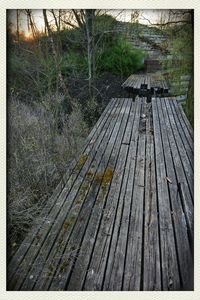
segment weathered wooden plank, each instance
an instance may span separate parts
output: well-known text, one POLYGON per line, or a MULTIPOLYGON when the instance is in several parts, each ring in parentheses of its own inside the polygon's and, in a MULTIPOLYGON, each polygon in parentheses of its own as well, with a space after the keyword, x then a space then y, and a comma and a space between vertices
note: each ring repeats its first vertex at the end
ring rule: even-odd
MULTIPOLYGON (((190 126, 190 122, 187 126, 183 116, 184 113, 182 105, 176 101, 175 100, 174 105, 175 109, 178 115, 180 121, 185 132, 186 138, 187 136, 188 141, 192 148, 193 151, 194 149, 194 142, 193 129, 191 125, 190 126)), ((187 118, 186 115, 185 118, 187 118)), ((188 119, 187 121, 189 122, 188 119)))
MULTIPOLYGON (((152 123, 152 114, 153 113, 149 112, 147 123, 146 146, 146 152, 145 175, 145 208, 144 231, 144 249, 143 278, 143 290, 152 291, 161 290, 161 272, 160 259, 159 238, 158 211, 157 202, 156 181, 155 166, 154 147, 154 143, 152 123)), ((151 104, 149 104, 149 105, 151 109, 151 104)))
POLYGON ((150 89, 152 94, 155 94, 155 81, 153 77, 151 76, 150 82, 151 86, 151 88, 150 89))
MULTIPOLYGON (((110 244, 107 256, 107 259, 105 255, 102 260, 106 260, 108 260, 107 261, 107 265, 105 266, 105 280, 102 279, 100 282, 102 282, 102 288, 100 289, 107 290, 121 290, 122 286, 122 281, 123 280, 119 281, 115 278, 117 276, 116 271, 118 271, 119 275, 123 276, 123 269, 124 265, 120 263, 119 258, 120 260, 120 251, 116 249, 117 244, 119 235, 119 229, 122 225, 122 221, 121 219, 123 206, 124 204, 124 196, 125 198, 127 180, 128 178, 129 166, 125 160, 126 164, 124 167, 124 171, 121 188, 119 198, 118 205, 116 213, 115 221, 113 227, 113 231, 110 238, 110 244), (116 264, 118 264, 117 268, 116 264)), ((104 271, 102 267, 102 271, 104 271)))
MULTIPOLYGON (((86 176, 86 178, 83 178, 83 183, 79 189, 78 193, 74 193, 74 186, 71 194, 67 200, 66 198, 66 203, 73 201, 72 199, 74 199, 73 205, 70 209, 69 213, 66 216, 66 208, 61 212, 58 218, 58 223, 60 227, 55 226, 53 233, 49 236, 49 240, 46 238, 45 245, 40 252, 40 257, 38 258, 39 262, 40 268, 35 268, 35 270, 30 270, 29 274, 39 274, 39 269, 41 269, 46 260, 47 254, 51 260, 51 271, 49 274, 53 272, 56 267, 58 262, 60 258, 59 255, 62 255, 62 252, 65 247, 65 244, 69 236, 73 229, 76 219, 81 208, 89 191, 96 172, 98 166, 101 161, 102 156, 105 150, 106 144, 109 139, 110 135, 109 133, 106 140, 101 143, 100 147, 96 153, 95 157, 90 168, 93 175, 91 176, 86 176), (51 251, 51 247, 52 239, 51 241, 52 234, 55 235, 56 238, 53 249, 51 251), (49 251, 52 253, 49 255, 49 251)), ((22 289, 30 289, 30 286, 33 286, 33 280, 29 280, 29 275, 22 287, 22 289)), ((40 283, 46 279, 51 279, 52 276, 46 276, 46 269, 41 275, 40 283)), ((120 110, 120 114, 124 112, 123 103, 122 105, 122 110, 120 110)), ((112 138, 110 138, 111 144, 112 146, 112 138)), ((111 129, 112 131, 112 124, 111 129)))
POLYGON ((181 112, 182 117, 189 132, 191 137, 192 137, 193 140, 194 138, 194 134, 193 129, 189 121, 186 116, 185 112, 184 112, 182 104, 180 104, 182 103, 178 104, 180 112, 181 112))
POLYGON ((169 88, 168 87, 167 83, 164 79, 163 81, 163 85, 164 93, 168 93, 169 88))
MULTIPOLYGON (((70 171, 65 184, 60 185, 51 204, 51 208, 47 205, 43 212, 44 220, 39 218, 36 224, 38 228, 34 237, 29 236, 29 243, 18 256, 19 262, 15 261, 15 269, 9 279, 9 290, 16 290, 128 290, 177 290, 181 289, 192 290, 192 267, 193 213, 192 194, 189 187, 188 176, 183 161, 181 146, 185 146, 184 156, 192 151, 192 137, 181 113, 176 103, 167 100, 153 99, 153 130, 151 122, 151 106, 137 97, 135 104, 130 100, 115 99, 106 110, 101 121, 84 147, 83 153, 86 157, 82 160, 76 160, 74 166, 70 171), (106 171, 111 169, 109 180, 104 182, 106 171)), ((146 84, 148 77, 139 76, 140 83, 146 84)))
MULTIPOLYGON (((122 149, 124 149, 124 151, 121 151, 120 154, 122 154, 123 157, 126 156, 126 152, 128 147, 127 145, 122 145, 122 149)), ((117 175, 116 177, 114 172, 114 176, 112 183, 112 186, 114 184, 116 180, 118 180, 120 179, 118 179, 117 175)), ((89 251, 87 251, 88 249, 88 248, 86 244, 85 245, 85 253, 89 251)), ((69 290, 72 289, 74 290, 74 286, 73 288, 69 286, 68 288, 69 290)), ((94 217, 93 220, 94 221, 95 221, 94 217)), ((118 185, 119 183, 119 181, 118 181, 118 185)), ((91 227, 90 231, 92 229, 91 227)))
POLYGON ((158 80, 157 83, 158 89, 158 93, 161 94, 162 94, 164 90, 163 87, 163 81, 162 80, 158 80))
POLYGON ((143 221, 144 199, 144 176, 145 154, 145 135, 141 134, 139 137, 138 146, 138 152, 137 157, 135 178, 134 185, 131 208, 130 213, 129 227, 127 249, 125 266, 124 273, 123 288, 124 290, 135 291, 140 290, 141 286, 142 274, 142 255, 143 225, 143 221))
POLYGON ((134 76, 134 80, 133 80, 131 85, 134 91, 136 88, 136 87, 138 79, 135 77, 134 76))
MULTIPOLYGON (((76 263, 73 270, 67 289, 70 290, 82 290, 86 274, 89 271, 88 266, 91 256, 99 226, 100 222, 102 216, 105 199, 107 195, 104 190, 104 186, 102 184, 101 189, 102 189, 98 195, 93 211, 90 222, 84 237, 83 243, 82 243, 79 255, 80 259, 76 263)), ((132 102, 132 108, 130 113, 123 140, 128 141, 129 131, 129 127, 132 128, 134 127, 132 125, 134 120, 133 109, 134 105, 132 102)), ((119 176, 114 176, 112 181, 112 185, 118 184, 119 180, 119 176)), ((116 155, 113 150, 112 156, 115 157, 116 155)), ((109 166, 112 168, 112 165, 109 166)), ((120 158, 119 156, 117 160, 120 158)))
POLYGON ((147 90, 150 91, 151 88, 150 77, 149 75, 146 75, 146 82, 145 82, 147 86, 147 90))
POLYGON ((122 85, 122 87, 129 87, 133 84, 131 83, 134 82, 134 75, 130 75, 122 85))
POLYGON ((141 75, 140 78, 140 89, 142 89, 144 85, 145 76, 141 75))
MULTIPOLYGON (((100 189, 101 184, 101 180, 94 181, 94 185, 91 191, 88 195, 83 208, 79 215, 77 222, 70 237, 68 244, 72 247, 76 247, 81 248, 81 243, 84 237, 87 226, 89 221, 91 222, 90 216, 92 212, 91 210, 97 201, 98 196, 100 191, 101 192, 105 193, 106 183, 107 180, 109 184, 112 178, 102 177, 102 188, 104 185, 104 191, 100 189)), ((128 117, 130 112, 131 102, 129 102, 125 112, 123 112, 123 119, 119 129, 117 137, 115 139, 115 143, 112 151, 112 144, 111 139, 107 146, 106 151, 103 157, 97 173, 98 174, 103 174, 104 171, 105 170, 109 170, 115 174, 115 170, 114 169, 120 148, 121 143, 126 126, 128 117)), ((57 270, 56 274, 53 279, 50 288, 52 290, 56 290, 59 286, 59 289, 64 289, 67 283, 73 266, 76 259, 70 259, 70 256, 68 252, 68 246, 65 251, 60 262, 61 266, 64 262, 68 261, 69 263, 67 267, 64 271, 57 270)), ((79 256, 78 255, 79 251, 75 251, 75 255, 79 256)), ((110 175, 104 173, 106 176, 110 175)))
POLYGON ((146 88, 146 75, 142 75, 141 78, 142 78, 141 83, 141 87, 139 87, 143 90, 147 89, 146 88))
POLYGON ((135 84, 136 84, 137 78, 133 75, 130 82, 130 87, 134 88, 135 84))
POLYGON ((96 241, 94 248, 92 257, 91 262, 89 266, 89 270, 86 276, 85 284, 84 286, 84 290, 101 290, 103 281, 103 275, 105 268, 106 261, 107 255, 109 248, 109 242, 111 237, 113 224, 120 190, 126 159, 123 158, 127 155, 128 145, 122 145, 116 171, 114 175, 115 177, 110 189, 107 201, 106 206, 103 212, 103 216, 102 220, 96 241), (111 196, 111 191, 112 193, 112 199, 111 196))
POLYGON ((175 171, 176 172, 177 182, 185 187, 185 196, 182 200, 183 209, 185 214, 188 227, 189 236, 191 236, 192 241, 193 239, 193 200, 190 193, 188 184, 186 176, 187 176, 184 171, 181 161, 177 146, 175 142, 175 138, 172 131, 171 124, 169 120, 168 111, 163 100, 162 99, 161 103, 164 119, 168 137, 171 149, 173 149, 173 151, 171 151, 171 154, 173 159, 175 171))
POLYGON ((179 188, 174 167, 173 160, 171 154, 173 150, 170 146, 166 129, 166 125, 161 107, 160 99, 157 99, 157 105, 159 117, 161 133, 161 136, 163 144, 164 155, 166 163, 166 167, 167 177, 171 182, 168 181, 168 186, 170 197, 170 201, 171 211, 173 222, 176 241, 176 245, 178 257, 180 275, 181 279, 181 290, 192 290, 193 286, 192 279, 193 276, 192 271, 193 262, 192 259, 187 231, 186 219, 183 211, 180 197, 179 192, 179 188))
POLYGON ((133 125, 132 136, 132 141, 130 144, 123 180, 117 211, 116 220, 114 226, 114 230, 112 234, 112 239, 110 247, 109 255, 105 273, 105 278, 103 288, 105 290, 122 290, 124 271, 124 267, 126 255, 127 242, 128 238, 129 219, 131 204, 133 185, 135 173, 136 155, 138 139, 138 132, 140 117, 140 111, 141 103, 138 102, 136 114, 135 120, 133 125))
POLYGON ((131 88, 134 82, 134 76, 133 75, 128 78, 130 78, 128 84, 127 82, 127 87, 130 88, 131 88))
MULTIPOLYGON (((173 101, 172 103, 171 101, 171 105, 173 105, 174 110, 174 114, 179 121, 182 127, 182 129, 183 131, 188 144, 193 154, 194 148, 194 143, 193 139, 190 134, 190 132, 184 121, 180 107, 180 105, 178 105, 177 101, 173 101)), ((176 100, 176 98, 173 99, 176 100)))
POLYGON ((170 209, 170 203, 167 183, 166 176, 165 162, 162 143, 159 123, 159 119, 157 110, 156 99, 152 99, 153 121, 154 128, 155 150, 156 163, 157 185, 158 206, 159 212, 159 228, 160 236, 161 258, 162 284, 162 290, 180 290, 180 282, 178 266, 176 248, 175 244, 175 240, 170 209))
POLYGON ((135 79, 134 85, 133 83, 133 87, 134 91, 138 91, 138 87, 139 79, 137 76, 135 79))
POLYGON ((170 122, 172 126, 171 126, 175 139, 175 141, 177 145, 178 151, 180 155, 180 159, 181 159, 184 170, 187 175, 186 178, 188 182, 189 188, 193 199, 194 192, 194 188, 193 183, 194 185, 193 176, 193 170, 192 168, 186 152, 182 141, 178 131, 176 125, 171 108, 170 104, 170 100, 167 98, 165 98, 165 105, 166 105, 169 118, 170 122))
POLYGON ((163 80, 161 80, 155 79, 153 75, 147 74, 148 75, 144 74, 145 75, 132 75, 128 77, 128 79, 121 85, 124 87, 133 89, 134 93, 138 93, 142 95, 145 91, 151 91, 151 93, 152 93, 156 92, 157 94, 168 93, 168 87, 165 81, 163 80))
POLYGON ((173 114, 174 119, 177 129, 182 141, 182 143, 186 152, 188 158, 190 162, 192 169, 194 169, 193 153, 192 144, 188 143, 188 141, 187 136, 186 136, 181 124, 180 119, 179 121, 179 116, 176 112, 173 104, 176 100, 172 98, 174 100, 169 100, 169 104, 171 105, 171 109, 173 114))
POLYGON ((143 81, 143 77, 142 76, 138 76, 138 78, 137 89, 140 90, 141 88, 142 83, 143 81))
MULTIPOLYGON (((32 243, 35 239, 37 240, 38 233, 43 224, 46 222, 46 218, 53 208, 56 202, 62 191, 66 181, 68 180, 71 175, 71 173, 77 164, 77 156, 71 163, 69 167, 64 176, 64 180, 60 182, 52 195, 43 209, 40 215, 36 220, 31 229, 29 233, 25 239, 22 243, 15 255, 9 264, 8 269, 8 281, 13 276, 29 248, 32 243)), ((103 127, 108 120, 109 115, 112 110, 114 106, 114 101, 112 100, 107 107, 89 135, 83 147, 83 155, 85 155, 85 151, 88 146, 94 147, 92 141, 96 140, 98 134, 103 128, 103 127)), ((78 171, 77 174, 78 176, 78 171)))
MULTIPOLYGON (((107 128, 112 128, 111 121, 112 120, 108 120, 107 126, 102 130, 95 144, 95 149, 89 157, 90 158, 86 157, 87 159, 81 171, 78 170, 78 180, 75 186, 71 192, 71 188, 74 183, 74 175, 73 173, 62 192, 60 197, 56 204, 53 211, 50 214, 44 224, 41 231, 32 244, 25 258, 18 268, 18 272, 15 277, 10 280, 10 286, 17 289, 22 283, 27 274, 27 270, 29 270, 44 241, 48 244, 48 240, 45 239, 48 235, 51 244, 53 242, 56 235, 56 231, 53 236, 52 233, 51 227, 55 228, 56 226, 55 221, 61 210, 65 215, 70 207, 70 206, 73 199, 72 195, 73 193, 74 198, 81 185, 83 180, 84 175, 87 171, 98 148, 104 137, 108 131, 107 128), (65 201, 66 197, 72 197, 72 200, 68 201, 69 202, 65 201), (63 210, 60 208, 66 208, 63 210)), ((120 107, 115 106, 112 112, 113 118, 116 118, 115 113, 116 115, 116 110, 120 111, 122 104, 118 103, 114 104, 120 107)), ((31 273, 31 279, 34 283, 35 278, 32 278, 33 275, 31 273)), ((88 152, 89 150, 91 145, 88 145, 88 152)), ((80 165, 79 170, 81 166, 80 165)))
POLYGON ((133 128, 132 128, 135 115, 135 104, 133 101, 132 104, 129 117, 128 122, 127 124, 125 133, 123 139, 122 144, 126 144, 129 145, 131 137, 132 131, 133 128))
POLYGON ((86 278, 84 286, 84 290, 90 290, 92 286, 92 290, 101 290, 102 285, 104 276, 103 275, 105 271, 106 265, 107 256, 109 251, 110 245, 111 236, 113 229, 119 199, 119 195, 121 187, 124 169, 123 167, 123 172, 118 172, 120 177, 120 183, 116 186, 111 186, 106 204, 100 228, 98 234, 93 252, 93 255, 90 263, 89 268, 92 272, 88 272, 86 278))
MULTIPOLYGON (((186 221, 188 229, 188 234, 190 242, 191 252, 192 250, 192 256, 194 256, 193 249, 194 251, 193 245, 194 247, 194 242, 193 235, 194 237, 193 228, 193 211, 192 207, 189 213, 188 208, 188 204, 187 189, 185 184, 183 183, 185 182, 180 182, 178 183, 179 187, 179 192, 182 204, 183 209, 186 219, 186 221)), ((191 280, 195 279, 192 276, 191 280)))

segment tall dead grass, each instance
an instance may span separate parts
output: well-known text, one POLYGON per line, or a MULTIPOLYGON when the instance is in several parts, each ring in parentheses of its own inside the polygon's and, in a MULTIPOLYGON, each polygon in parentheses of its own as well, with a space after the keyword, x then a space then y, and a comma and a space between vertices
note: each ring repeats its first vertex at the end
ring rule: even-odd
POLYGON ((67 163, 81 147, 88 133, 88 129, 78 105, 75 105, 74 109, 70 115, 64 114, 64 101, 61 96, 58 97, 54 96, 48 97, 42 102, 31 105, 23 103, 16 98, 13 94, 8 101, 8 122, 7 145, 8 152, 7 177, 8 181, 7 192, 8 208, 7 212, 8 222, 8 240, 9 256, 13 254, 30 227, 35 217, 40 211, 45 202, 61 179, 65 172, 67 163))

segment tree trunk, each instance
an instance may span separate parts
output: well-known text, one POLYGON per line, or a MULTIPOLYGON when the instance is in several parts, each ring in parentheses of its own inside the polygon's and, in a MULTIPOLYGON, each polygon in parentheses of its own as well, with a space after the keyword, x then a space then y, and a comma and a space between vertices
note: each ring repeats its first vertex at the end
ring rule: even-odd
POLYGON ((93 97, 94 95, 94 88, 93 90, 95 75, 95 67, 94 48, 94 22, 95 10, 87 9, 89 10, 85 10, 85 24, 86 30, 87 44, 87 48, 88 66, 88 83, 90 96, 93 97))
POLYGON ((58 22, 58 29, 60 33, 61 25, 61 9, 59 9, 59 13, 58 22))
MULTIPOLYGON (((69 92, 67 86, 65 84, 60 68, 58 60, 59 60, 58 53, 57 53, 55 44, 53 39, 53 35, 47 18, 46 9, 43 9, 43 14, 45 26, 47 30, 48 34, 48 36, 51 46, 54 59, 58 76, 58 80, 63 91, 65 96, 69 96, 68 97, 70 100, 69 92)), ((70 102, 69 105, 70 106, 71 106, 70 102)))
POLYGON ((32 15, 32 10, 28 9, 26 10, 25 10, 27 14, 28 28, 29 29, 31 29, 32 35, 34 39, 36 36, 36 32, 37 34, 36 30, 36 26, 32 15))
POLYGON ((17 8, 16 13, 16 17, 17 27, 16 34, 17 40, 19 43, 19 11, 17 8))
POLYGON ((59 21, 58 19, 57 21, 57 18, 53 9, 52 8, 51 12, 54 18, 56 27, 58 34, 60 32, 59 21))
POLYGON ((80 16, 79 15, 77 11, 73 9, 72 11, 73 11, 75 17, 79 27, 82 29, 83 27, 83 23, 80 16))

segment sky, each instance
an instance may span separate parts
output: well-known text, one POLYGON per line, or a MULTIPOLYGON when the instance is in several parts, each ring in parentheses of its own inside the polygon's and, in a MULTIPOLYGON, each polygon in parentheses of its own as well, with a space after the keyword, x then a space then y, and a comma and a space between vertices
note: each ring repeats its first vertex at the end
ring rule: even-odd
MULTIPOLYGON (((167 14, 168 10, 159 10, 153 9, 155 10, 140 10, 139 21, 140 23, 148 25, 150 24, 148 20, 152 23, 160 22, 159 21, 161 16, 167 14)), ((131 14, 133 10, 110 10, 106 12, 116 17, 119 21, 125 22, 129 22, 131 19, 131 14)), ((44 29, 44 23, 43 16, 41 8, 40 10, 33 10, 34 20, 38 29, 38 30, 43 31, 44 29)), ((22 12, 20 15, 20 31, 24 31, 25 35, 29 36, 30 33, 28 32, 27 23, 27 19, 25 13, 22 12)), ((9 10, 9 22, 11 22, 16 29, 16 10, 9 10)), ((53 17, 49 12, 48 14, 48 18, 50 22, 52 21, 53 23, 53 17)))

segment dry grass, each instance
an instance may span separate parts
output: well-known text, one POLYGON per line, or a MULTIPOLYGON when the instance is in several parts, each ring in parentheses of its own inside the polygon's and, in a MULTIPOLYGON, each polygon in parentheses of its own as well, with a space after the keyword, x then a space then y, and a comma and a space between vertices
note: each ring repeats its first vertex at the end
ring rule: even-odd
POLYGON ((88 133, 88 129, 84 121, 80 109, 77 104, 70 115, 63 114, 63 101, 62 97, 49 97, 42 102, 31 106, 17 100, 17 97, 12 96, 9 100, 8 109, 8 174, 8 241, 9 253, 12 255, 30 227, 35 217, 40 211, 46 200, 64 174, 67 163, 81 147, 88 133))

